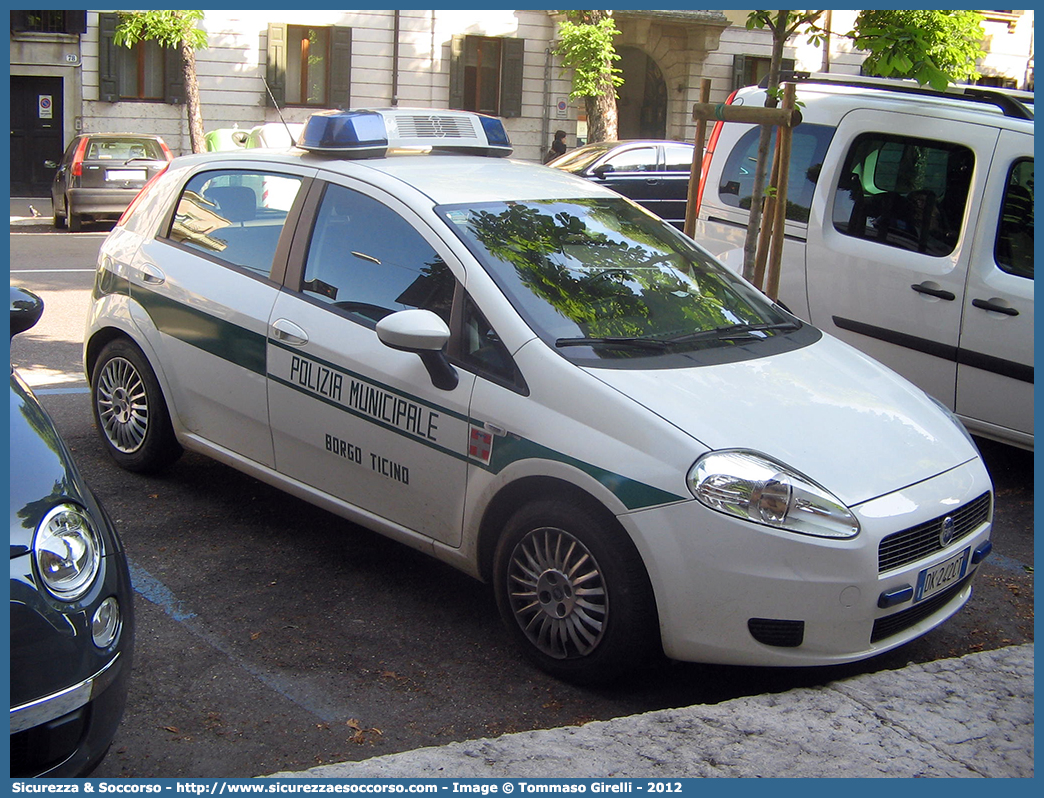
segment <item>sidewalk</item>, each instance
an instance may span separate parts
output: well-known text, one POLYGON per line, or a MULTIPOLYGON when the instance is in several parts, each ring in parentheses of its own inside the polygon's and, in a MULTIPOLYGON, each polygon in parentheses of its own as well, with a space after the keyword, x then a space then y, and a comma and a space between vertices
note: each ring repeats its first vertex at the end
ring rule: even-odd
POLYGON ((300 773, 275 773, 270 778, 602 778, 781 777, 888 778, 953 777, 1031 778, 1034 774, 1034 646, 1022 645, 857 677, 820 687, 737 699, 718 704, 659 711, 574 727, 514 734, 318 767, 300 773))

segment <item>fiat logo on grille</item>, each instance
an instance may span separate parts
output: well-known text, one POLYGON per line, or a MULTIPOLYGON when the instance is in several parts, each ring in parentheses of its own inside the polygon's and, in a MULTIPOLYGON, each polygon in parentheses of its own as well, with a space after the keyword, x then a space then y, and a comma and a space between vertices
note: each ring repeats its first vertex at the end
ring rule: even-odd
POLYGON ((946 547, 953 541, 955 534, 955 522, 952 516, 947 516, 943 521, 939 537, 939 541, 942 547, 946 547))

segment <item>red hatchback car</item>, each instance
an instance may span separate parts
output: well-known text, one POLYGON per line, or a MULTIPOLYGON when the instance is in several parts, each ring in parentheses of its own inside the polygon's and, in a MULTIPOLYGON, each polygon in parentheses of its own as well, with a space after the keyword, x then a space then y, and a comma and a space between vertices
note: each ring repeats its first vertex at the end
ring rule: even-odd
POLYGON ((80 230, 83 221, 114 220, 118 218, 149 179, 163 170, 173 155, 159 136, 136 134, 90 133, 77 136, 70 143, 58 167, 51 189, 54 226, 75 232, 80 230))

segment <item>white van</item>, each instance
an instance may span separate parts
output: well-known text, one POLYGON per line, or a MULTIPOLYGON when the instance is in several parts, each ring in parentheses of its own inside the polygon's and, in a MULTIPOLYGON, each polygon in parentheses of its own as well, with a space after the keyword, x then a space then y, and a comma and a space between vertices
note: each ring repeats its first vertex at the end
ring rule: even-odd
MULTIPOLYGON (((797 95, 804 122, 795 129, 789 181, 786 234, 779 300, 793 313, 855 346, 907 377, 953 410, 973 433, 1025 448, 1033 449, 1033 111, 1017 94, 968 86, 938 93, 905 82, 815 75, 799 79, 797 95)), ((754 125, 719 123, 709 139, 695 239, 737 271, 741 271, 759 131, 754 125)), ((731 104, 764 105, 765 90, 752 86, 735 92, 731 104)))

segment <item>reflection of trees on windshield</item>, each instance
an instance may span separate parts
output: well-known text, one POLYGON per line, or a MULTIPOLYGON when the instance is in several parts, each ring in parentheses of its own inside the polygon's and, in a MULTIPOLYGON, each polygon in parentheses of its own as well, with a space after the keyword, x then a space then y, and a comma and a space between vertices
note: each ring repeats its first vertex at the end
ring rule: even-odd
POLYGON ((471 211, 464 230, 500 262, 510 265, 533 297, 519 297, 520 302, 529 303, 535 296, 552 307, 589 337, 642 337, 673 336, 740 323, 765 322, 758 310, 734 292, 729 276, 701 264, 696 253, 682 249, 642 213, 625 204, 595 200, 532 202, 497 206, 495 213, 484 209, 471 211))

